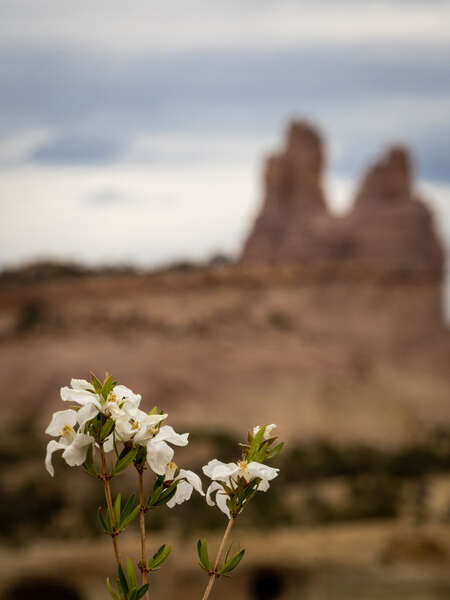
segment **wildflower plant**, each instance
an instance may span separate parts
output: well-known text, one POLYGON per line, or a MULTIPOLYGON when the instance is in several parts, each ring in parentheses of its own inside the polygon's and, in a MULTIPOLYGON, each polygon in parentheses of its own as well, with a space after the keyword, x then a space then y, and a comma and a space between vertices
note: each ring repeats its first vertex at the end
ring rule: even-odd
MULTIPOLYGON (((147 413, 140 408, 141 396, 125 386, 117 383, 107 373, 102 383, 93 373, 90 380, 72 379, 70 385, 60 389, 61 399, 72 406, 68 409, 55 412, 45 432, 55 438, 48 442, 45 463, 47 471, 54 477, 52 458, 55 451, 62 451, 62 457, 69 466, 81 466, 87 474, 103 482, 106 506, 98 509, 97 518, 102 531, 111 537, 118 574, 115 587, 107 578, 108 590, 113 600, 148 600, 149 574, 159 569, 171 553, 171 547, 164 543, 150 558, 147 553, 146 514, 165 506, 172 508, 190 499, 194 491, 205 497, 200 477, 192 471, 178 468, 174 460, 174 446, 182 447, 188 444, 189 433, 178 434, 170 425, 163 424, 169 416, 155 407, 147 413), (139 516, 140 558, 137 568, 141 575, 139 582, 133 562, 128 558, 123 562, 119 546, 119 535, 139 516), (110 482, 130 468, 135 468, 138 492, 123 499, 120 492, 113 498, 110 482), (147 470, 155 476, 149 486, 144 479, 147 470)), ((230 546, 222 559, 234 522, 258 491, 267 491, 279 470, 264 464, 277 455, 283 444, 275 444, 276 438, 271 434, 276 425, 272 425, 255 427, 242 447, 242 458, 236 463, 223 463, 215 458, 203 467, 203 473, 212 480, 206 492, 206 501, 209 506, 216 505, 229 519, 213 565, 210 560, 206 540, 199 540, 197 546, 200 565, 210 575, 202 600, 208 599, 216 578, 227 575, 237 567, 246 551, 242 549, 232 555, 230 546)))

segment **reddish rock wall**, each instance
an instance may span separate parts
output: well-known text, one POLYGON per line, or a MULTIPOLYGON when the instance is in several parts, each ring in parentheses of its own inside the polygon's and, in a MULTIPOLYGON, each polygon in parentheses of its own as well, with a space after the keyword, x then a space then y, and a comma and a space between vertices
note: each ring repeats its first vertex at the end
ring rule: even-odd
POLYGON ((443 252, 435 234, 428 208, 414 195, 410 162, 407 151, 401 148, 393 148, 367 172, 356 196, 353 209, 345 218, 335 218, 328 213, 321 185, 323 158, 322 142, 317 132, 308 123, 292 123, 288 132, 286 148, 282 153, 269 158, 266 165, 264 206, 246 242, 242 256, 243 263, 301 263, 309 266, 325 262, 333 262, 341 268, 343 262, 370 272, 392 272, 441 280, 443 271, 443 252))

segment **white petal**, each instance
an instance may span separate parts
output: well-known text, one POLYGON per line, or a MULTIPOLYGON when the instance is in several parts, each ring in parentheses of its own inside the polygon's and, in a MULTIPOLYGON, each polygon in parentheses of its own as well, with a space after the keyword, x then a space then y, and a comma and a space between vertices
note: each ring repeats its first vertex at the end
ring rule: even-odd
POLYGON ((209 477, 214 480, 221 481, 225 481, 231 476, 235 474, 240 468, 234 463, 224 463, 216 459, 213 459, 206 465, 202 467, 203 472, 209 477))
POLYGON ((222 494, 219 490, 216 495, 216 503, 219 509, 229 518, 231 517, 230 511, 227 505, 228 496, 223 492, 222 494))
POLYGON ((86 422, 90 420, 96 416, 99 412, 98 408, 94 404, 90 403, 81 407, 77 414, 77 419, 81 429, 86 422))
POLYGON ((101 404, 99 400, 97 395, 89 391, 76 389, 72 389, 68 387, 64 387, 60 389, 61 400, 69 402, 73 402, 82 406, 92 402, 100 411, 101 409, 101 404))
POLYGON ((94 442, 94 438, 92 436, 84 434, 77 434, 75 438, 71 444, 65 449, 62 455, 64 459, 69 466, 78 466, 82 464, 86 459, 87 451, 90 444, 94 442))
POLYGON ((126 386, 120 384, 115 386, 113 390, 119 403, 125 401, 130 404, 137 408, 140 403, 142 398, 140 394, 134 394, 134 392, 126 386))
POLYGON ((266 492, 269 488, 270 486, 269 481, 265 480, 261 480, 258 485, 257 490, 258 488, 258 491, 266 492))
POLYGON ((93 392, 95 391, 93 386, 91 383, 84 379, 76 379, 72 378, 70 384, 73 389, 83 390, 87 390, 93 392))
POLYGON ((171 426, 161 426, 159 433, 154 437, 155 441, 165 441, 177 446, 186 446, 188 443, 188 439, 189 433, 177 434, 171 426))
POLYGON ((213 481, 209 486, 206 493, 206 501, 209 506, 214 506, 215 504, 214 500, 211 497, 212 494, 218 490, 219 490, 223 489, 221 485, 216 481, 213 481))
MULTIPOLYGON (((166 414, 152 414, 150 415, 146 414, 145 417, 145 422, 147 426, 153 426, 158 424, 167 418, 169 416, 166 414)), ((185 434, 183 435, 187 435, 189 434, 185 434)))
POLYGON ((192 471, 188 470, 181 469, 176 479, 184 479, 198 492, 202 495, 205 495, 202 489, 202 483, 200 478, 197 474, 192 471))
POLYGON ((54 469, 52 463, 52 456, 55 451, 60 450, 66 448, 66 445, 60 443, 55 440, 50 440, 47 446, 45 462, 45 466, 47 470, 52 477, 54 476, 54 469))
POLYGON ((253 479, 258 477, 264 480, 270 481, 278 476, 279 468, 273 468, 258 462, 253 461, 248 464, 248 472, 252 480, 253 479))
POLYGON ((185 501, 189 500, 192 494, 193 489, 192 485, 185 481, 180 481, 177 486, 176 492, 169 502, 167 502, 167 507, 171 508, 178 504, 182 504, 185 501))
POLYGON ((266 435, 268 440, 272 435, 272 431, 278 426, 275 424, 271 424, 266 426, 265 434, 266 435))
POLYGON ((158 441, 154 438, 147 443, 147 461, 151 469, 158 475, 164 475, 168 464, 172 460, 174 453, 173 449, 163 441, 158 441))
POLYGON ((62 411, 58 411, 53 414, 52 419, 45 431, 46 434, 54 436, 61 436, 64 425, 68 425, 73 428, 77 421, 77 411, 70 409, 62 411))
POLYGON ((114 448, 114 445, 113 434, 111 434, 104 440, 103 444, 103 448, 106 453, 107 453, 111 452, 114 448))
MULTIPOLYGON (((271 436, 272 432, 277 426, 276 424, 269 424, 271 425, 266 425, 265 431, 263 437, 264 440, 268 440, 271 436)), ((255 436, 261 428, 259 425, 253 428, 253 436, 255 436)))

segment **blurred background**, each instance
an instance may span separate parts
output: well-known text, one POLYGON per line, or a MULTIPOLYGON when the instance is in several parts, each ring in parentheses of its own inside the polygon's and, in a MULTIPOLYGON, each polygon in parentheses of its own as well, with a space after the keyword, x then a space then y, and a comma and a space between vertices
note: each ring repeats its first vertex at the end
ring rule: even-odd
MULTIPOLYGON (((110 541, 100 534, 94 511, 103 502, 101 485, 56 458, 53 481, 44 469, 45 428, 53 411, 61 409, 58 390, 72 378, 108 372, 143 396, 143 407, 163 407, 178 431, 191 431, 191 444, 174 456, 180 467, 197 470, 214 456, 226 462, 238 458, 238 444, 253 425, 275 422, 286 446, 275 462, 282 472, 267 494, 258 494, 233 534, 248 551, 234 577, 215 586, 214 598, 336 600, 443 600, 450 597, 450 359, 448 258, 450 243, 450 3, 443 0, 318 1, 262 0, 172 1, 0 0, 0 384, 3 391, 0 448, 0 599, 106 600, 105 577, 114 573, 110 541)), ((196 559, 194 541, 206 535, 213 545, 226 524, 222 514, 197 497, 178 508, 160 510, 152 520, 151 549, 171 542, 174 556, 152 579, 155 599, 199 598, 206 581, 196 559)), ((124 536, 124 552, 137 559, 137 530, 131 526, 124 536)), ((134 489, 133 477, 123 476, 118 487, 134 489)))

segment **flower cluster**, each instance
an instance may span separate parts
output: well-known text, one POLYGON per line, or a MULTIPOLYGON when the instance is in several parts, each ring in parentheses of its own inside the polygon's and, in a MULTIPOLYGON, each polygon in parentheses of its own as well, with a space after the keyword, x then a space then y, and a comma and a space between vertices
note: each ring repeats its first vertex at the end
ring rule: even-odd
MULTIPOLYGON (((107 579, 108 590, 113 600, 148 600, 149 574, 157 570, 170 554, 170 546, 163 545, 148 559, 146 552, 146 529, 145 516, 148 510, 164 506, 172 508, 190 499, 194 490, 205 497, 200 477, 192 471, 178 468, 174 460, 174 446, 182 447, 188 444, 189 433, 178 434, 170 425, 165 424, 168 415, 155 407, 148 413, 140 408, 141 396, 125 386, 117 383, 108 374, 102 383, 93 374, 91 380, 72 379, 70 385, 60 389, 62 402, 70 403, 71 407, 54 413, 45 432, 54 438, 47 445, 45 465, 50 475, 54 476, 52 457, 56 451, 61 450, 63 459, 70 466, 82 466, 88 474, 103 481, 107 509, 99 508, 97 517, 102 530, 111 537, 118 570, 117 591, 107 579), (118 536, 139 515, 142 559, 137 563, 143 580, 139 584, 130 558, 124 564, 119 549, 118 536), (121 493, 113 498, 109 481, 130 466, 135 466, 139 483, 139 500, 134 493, 122 504, 121 493), (149 495, 145 496, 144 471, 148 468, 156 475, 149 495)), ((275 444, 274 430, 276 425, 258 426, 248 433, 247 443, 241 444, 243 454, 236 463, 224 463, 215 458, 203 467, 203 473, 212 480, 206 492, 207 505, 218 507, 230 519, 214 563, 210 560, 206 540, 199 540, 197 547, 200 565, 210 577, 202 599, 207 600, 217 577, 228 574, 236 568, 245 553, 243 549, 232 555, 229 548, 222 563, 222 555, 234 521, 258 491, 266 492, 279 470, 264 463, 277 455, 283 444, 275 444)))
POLYGON ((103 384, 94 376, 91 383, 83 379, 72 379, 70 387, 62 387, 60 391, 61 400, 73 404, 74 408, 55 412, 49 425, 46 430, 47 434, 60 439, 48 442, 45 464, 50 476, 55 475, 51 457, 56 450, 63 450, 62 457, 69 466, 79 466, 84 464, 87 458, 89 449, 93 444, 97 447, 101 446, 105 454, 117 449, 117 444, 122 443, 125 450, 136 449, 135 458, 144 452, 146 462, 155 474, 178 482, 174 496, 167 504, 170 507, 189 499, 193 489, 204 495, 199 477, 191 471, 182 470, 173 478, 173 446, 187 446, 189 433, 178 434, 171 426, 161 424, 166 420, 168 415, 154 409, 148 413, 140 409, 141 397, 126 386, 117 384, 108 376, 103 384))
POLYGON ((242 444, 243 452, 241 460, 235 463, 224 463, 216 459, 210 461, 207 465, 203 467, 203 471, 212 481, 207 490, 206 499, 209 506, 217 505, 220 510, 226 514, 228 518, 235 517, 241 512, 244 506, 254 495, 258 491, 267 491, 270 486, 270 482, 278 475, 279 469, 263 464, 263 461, 274 457, 281 449, 283 444, 273 445, 276 439, 272 434, 275 424, 265 426, 257 426, 253 429, 253 433, 248 435, 248 444, 242 444), (215 493, 215 502, 211 497, 215 493))

